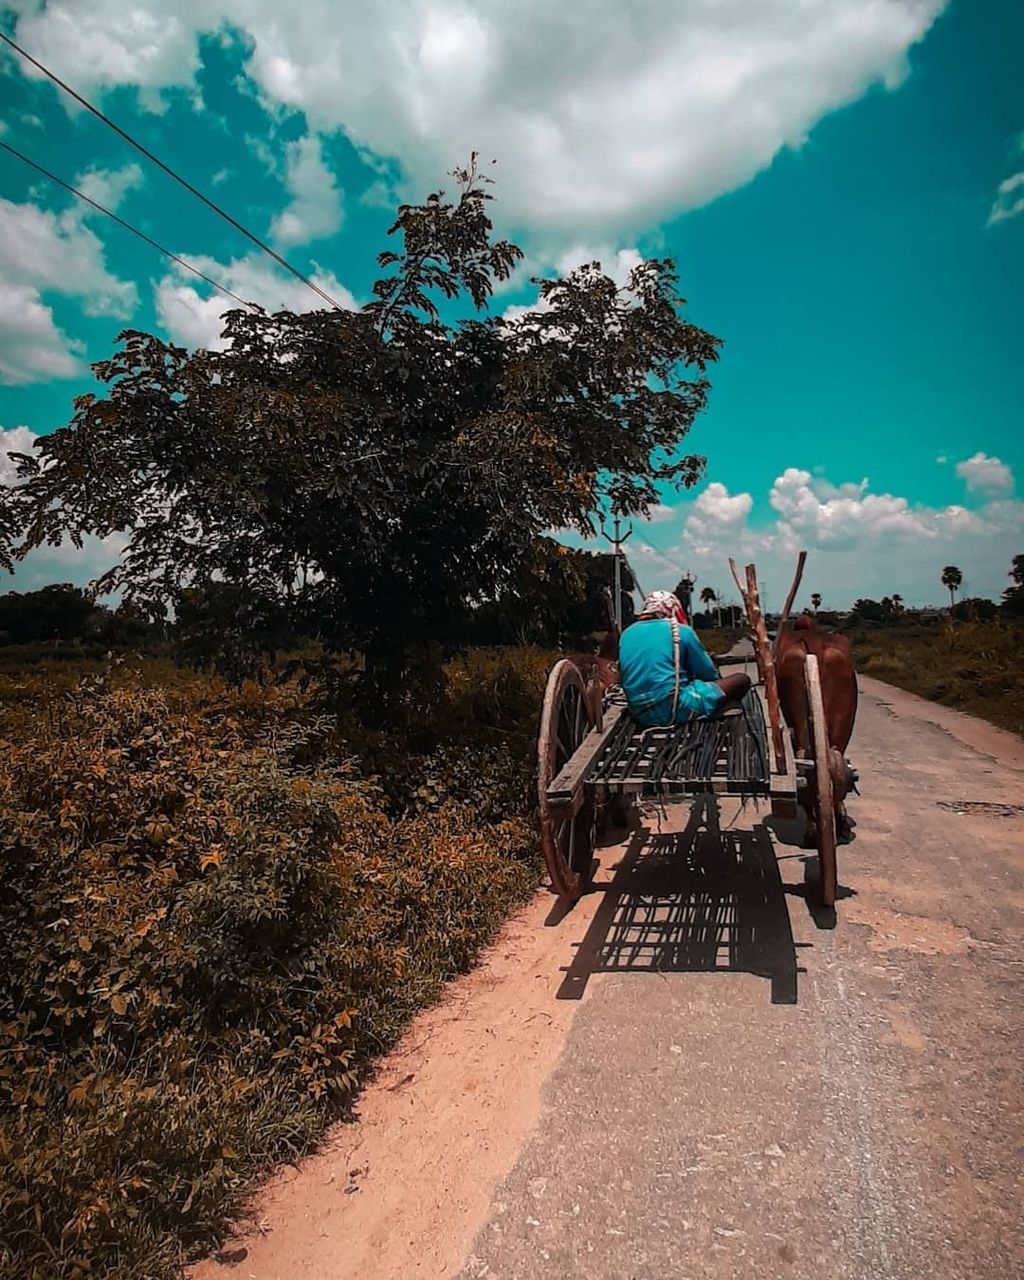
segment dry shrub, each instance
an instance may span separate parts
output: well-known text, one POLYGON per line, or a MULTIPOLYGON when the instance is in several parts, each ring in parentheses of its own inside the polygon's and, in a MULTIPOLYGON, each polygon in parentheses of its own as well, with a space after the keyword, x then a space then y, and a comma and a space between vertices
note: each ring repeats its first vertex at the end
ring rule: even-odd
POLYGON ((449 672, 450 693, 439 710, 445 745, 411 758, 384 734, 361 743, 405 780, 390 798, 352 757, 351 732, 294 688, 245 688, 236 695, 193 676, 155 688, 138 669, 48 685, 46 675, 7 676, 0 730, 0 1272, 11 1277, 163 1276, 216 1241, 254 1178, 276 1160, 309 1150, 326 1123, 351 1097, 361 1070, 454 975, 465 969, 511 908, 536 882, 535 838, 523 786, 536 713, 541 658, 465 658, 449 672))

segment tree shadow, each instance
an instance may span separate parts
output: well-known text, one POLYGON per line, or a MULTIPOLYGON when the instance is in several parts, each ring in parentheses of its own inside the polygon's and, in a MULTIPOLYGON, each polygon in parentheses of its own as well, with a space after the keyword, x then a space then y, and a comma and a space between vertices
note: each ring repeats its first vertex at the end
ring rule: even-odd
POLYGON ((747 972, 770 980, 772 1004, 797 1004, 797 962, 785 891, 767 829, 760 822, 751 830, 721 829, 717 799, 706 795, 695 799, 684 831, 660 834, 645 827, 635 831, 612 881, 603 889, 603 898, 556 995, 560 999, 580 999, 592 973, 747 972))

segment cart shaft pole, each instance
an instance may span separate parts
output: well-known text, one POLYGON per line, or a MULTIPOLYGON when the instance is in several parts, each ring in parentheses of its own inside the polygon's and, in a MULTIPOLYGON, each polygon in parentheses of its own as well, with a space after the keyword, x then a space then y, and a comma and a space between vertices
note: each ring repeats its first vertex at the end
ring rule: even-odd
POLYGON ((783 772, 785 758, 781 712, 776 673, 772 650, 768 640, 764 616, 761 608, 755 566, 751 564, 745 567, 746 590, 742 592, 755 648, 755 655, 760 679, 764 687, 767 703, 775 772, 783 772))

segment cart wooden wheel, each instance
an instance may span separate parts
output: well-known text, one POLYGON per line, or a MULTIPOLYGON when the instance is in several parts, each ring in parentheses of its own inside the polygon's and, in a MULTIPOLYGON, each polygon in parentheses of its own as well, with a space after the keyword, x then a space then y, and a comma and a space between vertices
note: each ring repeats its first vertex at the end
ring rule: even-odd
POLYGON ((574 662, 564 658, 554 666, 548 678, 543 706, 538 743, 538 791, 540 810, 542 848, 553 886, 560 896, 571 901, 581 896, 589 877, 595 841, 595 808, 592 798, 584 796, 582 805, 573 816, 549 805, 547 788, 579 747, 591 726, 593 713, 586 685, 579 669, 574 662))
POLYGON ((821 898, 825 908, 834 906, 838 890, 837 876, 835 808, 829 747, 817 656, 808 653, 806 660, 805 675, 814 765, 812 802, 816 824, 819 861, 821 898))

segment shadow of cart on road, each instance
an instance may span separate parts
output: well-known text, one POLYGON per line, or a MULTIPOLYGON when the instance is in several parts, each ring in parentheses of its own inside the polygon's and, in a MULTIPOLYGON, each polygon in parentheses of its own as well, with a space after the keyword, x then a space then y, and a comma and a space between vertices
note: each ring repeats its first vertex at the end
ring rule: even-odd
POLYGON ((715 797, 696 797, 684 831, 656 832, 645 826, 635 830, 611 882, 594 889, 604 896, 558 991, 558 999, 580 999, 593 973, 748 973, 769 979, 774 1004, 797 1004, 797 960, 786 895, 769 832, 761 822, 750 829, 721 828, 715 797))

